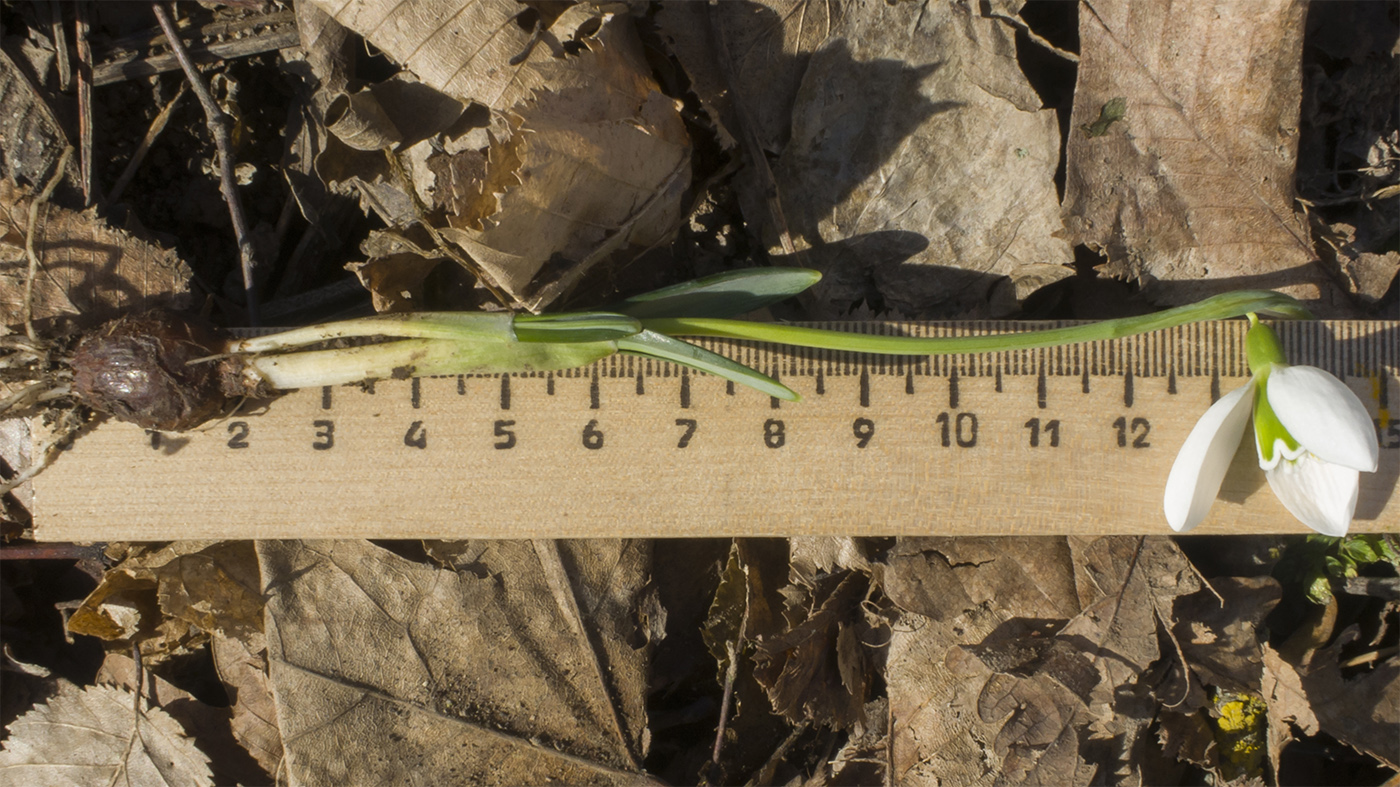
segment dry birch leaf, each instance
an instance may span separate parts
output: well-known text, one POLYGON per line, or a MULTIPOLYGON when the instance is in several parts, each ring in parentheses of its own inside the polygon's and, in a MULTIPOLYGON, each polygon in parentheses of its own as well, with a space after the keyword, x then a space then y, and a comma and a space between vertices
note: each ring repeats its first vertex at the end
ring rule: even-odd
POLYGON ((1057 235, 1063 230, 1053 175, 1060 154, 1056 113, 1045 108, 1016 63, 1015 29, 1005 22, 980 16, 971 4, 850 3, 828 18, 829 4, 772 2, 768 11, 754 12, 751 4, 719 5, 723 15, 757 14, 765 23, 754 25, 751 37, 727 44, 739 70, 740 100, 754 117, 764 105, 775 104, 789 113, 790 134, 777 133, 770 121, 755 121, 764 145, 787 138, 773 171, 786 227, 776 226, 760 196, 749 192, 743 208, 751 223, 765 226, 771 253, 781 253, 776 233, 786 230, 807 264, 827 274, 814 291, 817 318, 840 318, 864 301, 921 318, 1005 314, 1037 288, 1071 274, 1072 247, 1057 235), (801 77, 794 93, 785 76, 796 69, 801 77))
POLYGON ((1305 1, 1271 0, 1243 5, 1231 3, 1145 4, 1122 0, 1095 0, 1080 7, 1081 60, 1067 152, 1066 222, 1073 240, 1104 252, 1109 274, 1150 284, 1158 302, 1176 304, 1239 288, 1277 289, 1309 302, 1326 315, 1344 308, 1339 293, 1316 263, 1305 221, 1295 210, 1293 189, 1301 89, 1300 71, 1305 1), (1107 104, 1122 98, 1123 118, 1109 126, 1098 125, 1107 104))
POLYGON ((138 677, 143 681, 143 697, 149 704, 162 710, 179 724, 188 737, 192 738, 209 758, 215 782, 221 784, 270 784, 273 769, 261 766, 235 736, 231 723, 230 708, 208 705, 149 670, 137 670, 135 663, 129 655, 121 653, 108 653, 93 683, 113 686, 125 691, 135 691, 138 677))
POLYGON ((268 593, 267 640, 272 686, 286 750, 286 770, 293 784, 357 783, 616 784, 646 782, 639 769, 645 750, 645 667, 649 651, 634 615, 650 558, 645 542, 559 542, 556 559, 547 560, 528 542, 480 542, 475 556, 461 558, 461 572, 416 564, 363 541, 315 542, 280 541, 258 543, 268 593), (561 609, 559 593, 571 595, 572 609, 561 609))
MULTIPOLYGON (((162 305, 180 307, 188 294, 191 272, 173 250, 162 249, 109 226, 91 213, 77 213, 51 205, 40 206, 33 248, 40 261, 38 276, 33 286, 33 312, 37 327, 51 335, 79 325, 94 325, 126 312, 162 305)), ((29 263, 24 249, 32 194, 26 189, 0 178, 0 326, 13 325, 21 318, 29 263)))
POLYGON ((56 695, 12 723, 0 754, 0 781, 32 787, 88 786, 93 784, 195 786, 213 784, 207 758, 186 735, 177 722, 159 708, 141 708, 137 715, 135 694, 111 686, 78 687, 63 681, 56 695))

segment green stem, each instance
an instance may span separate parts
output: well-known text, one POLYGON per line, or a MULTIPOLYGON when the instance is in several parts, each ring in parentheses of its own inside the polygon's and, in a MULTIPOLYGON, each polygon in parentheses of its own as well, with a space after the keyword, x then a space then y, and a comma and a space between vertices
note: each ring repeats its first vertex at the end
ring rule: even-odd
POLYGON ((1114 339, 1199 321, 1228 319, 1254 312, 1265 312, 1291 318, 1311 318, 1310 314, 1290 297, 1268 291, 1240 291, 1216 296, 1197 303, 1151 314, 1066 327, 983 336, 928 337, 879 336, 789 325, 760 323, 723 319, 689 318, 648 319, 641 322, 647 329, 671 336, 700 336, 750 340, 814 348, 877 354, 918 355, 1004 351, 1114 339))
POLYGON ((231 352, 254 353, 284 351, 334 339, 364 337, 439 339, 496 343, 514 343, 516 339, 513 329, 514 315, 506 312, 479 313, 423 312, 381 315, 316 325, 234 341, 230 347, 231 352))

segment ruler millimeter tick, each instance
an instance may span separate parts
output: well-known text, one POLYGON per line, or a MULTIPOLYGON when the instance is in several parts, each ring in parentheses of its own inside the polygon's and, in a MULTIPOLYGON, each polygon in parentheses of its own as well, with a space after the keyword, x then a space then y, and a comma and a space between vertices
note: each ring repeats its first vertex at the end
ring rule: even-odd
MULTIPOLYGON (((659 361, 620 355, 568 372, 426 378, 297 391, 184 434, 155 434, 118 422, 103 423, 81 438, 35 481, 34 530, 40 539, 610 537, 951 534, 1169 534, 1162 512, 1162 490, 1174 457, 1197 419, 1220 395, 1247 382, 1243 321, 1200 323, 1128 338, 1021 351, 941 356, 876 356, 718 341, 698 342, 779 379, 803 397, 786 403, 723 380, 659 361)), ((1291 362, 1318 366, 1343 379, 1370 409, 1382 449, 1379 472, 1363 475, 1355 532, 1400 531, 1400 504, 1393 497, 1400 466, 1400 424, 1391 418, 1392 402, 1400 402, 1400 322, 1331 321, 1277 324, 1291 362)), ((1305 531, 1271 495, 1248 440, 1241 448, 1201 535, 1305 531)), ((921 336, 964 335, 1027 329, 1027 323, 831 323, 823 327, 921 336)))

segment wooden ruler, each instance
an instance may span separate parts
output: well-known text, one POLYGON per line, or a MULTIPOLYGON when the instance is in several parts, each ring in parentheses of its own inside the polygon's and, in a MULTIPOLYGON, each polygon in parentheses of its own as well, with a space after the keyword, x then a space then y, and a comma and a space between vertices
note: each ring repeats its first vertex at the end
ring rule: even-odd
MULTIPOLYGON (((1162 491, 1172 460, 1196 420, 1219 395, 1247 382, 1243 321, 1198 324, 1126 339, 1028 351, 934 357, 883 357, 714 342, 705 345, 774 375, 805 398, 792 404, 664 363, 622 356, 564 373, 422 379, 299 391, 182 435, 156 435, 123 423, 105 422, 86 434, 35 482, 35 534, 47 540, 151 540, 199 538, 636 537, 749 535, 1036 534, 1170 534, 1162 513, 1162 491)), ((1280 336, 1292 362, 1319 366, 1342 378, 1371 409, 1382 448, 1379 473, 1364 474, 1353 532, 1400 531, 1395 489, 1400 467, 1400 427, 1390 413, 1400 396, 1398 322, 1281 323, 1280 336)), ((1200 535, 1303 531, 1269 491, 1247 440, 1200 535)), ((1025 323, 856 323, 829 327, 914 335, 956 335, 1026 329, 1025 323)))

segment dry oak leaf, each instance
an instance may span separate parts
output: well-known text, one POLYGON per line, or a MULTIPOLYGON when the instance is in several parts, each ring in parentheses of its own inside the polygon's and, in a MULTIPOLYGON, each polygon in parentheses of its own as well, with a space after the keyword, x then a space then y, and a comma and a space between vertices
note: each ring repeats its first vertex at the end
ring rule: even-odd
POLYGON ((1108 256, 1106 272, 1116 277, 1149 283, 1158 302, 1179 304, 1237 288, 1277 289, 1314 304, 1321 312, 1337 311, 1341 295, 1316 262, 1305 220, 1294 209, 1293 179, 1296 162, 1301 85, 1300 66, 1306 1, 1264 0, 1257 2, 1139 3, 1128 0, 1094 0, 1080 5, 1081 57, 1067 152, 1067 178, 1064 215, 1071 242, 1086 244, 1108 256), (1104 106, 1116 98, 1126 99, 1125 117, 1098 137, 1078 130, 1098 118, 1104 106))
POLYGON ((631 607, 645 584, 646 544, 632 541, 557 542, 552 550, 529 542, 482 542, 460 572, 417 564, 364 541, 265 541, 257 543, 268 593, 267 638, 271 683, 285 750, 285 770, 293 784, 368 783, 477 784, 628 784, 648 782, 639 765, 645 750, 645 664, 650 647, 629 628, 631 607))
POLYGON ((158 785, 198 787, 213 784, 208 759, 184 733, 179 724, 160 708, 135 708, 135 694, 110 686, 80 687, 61 681, 57 694, 12 723, 0 754, 0 781, 32 787, 61 787, 100 784, 139 786, 158 785))

